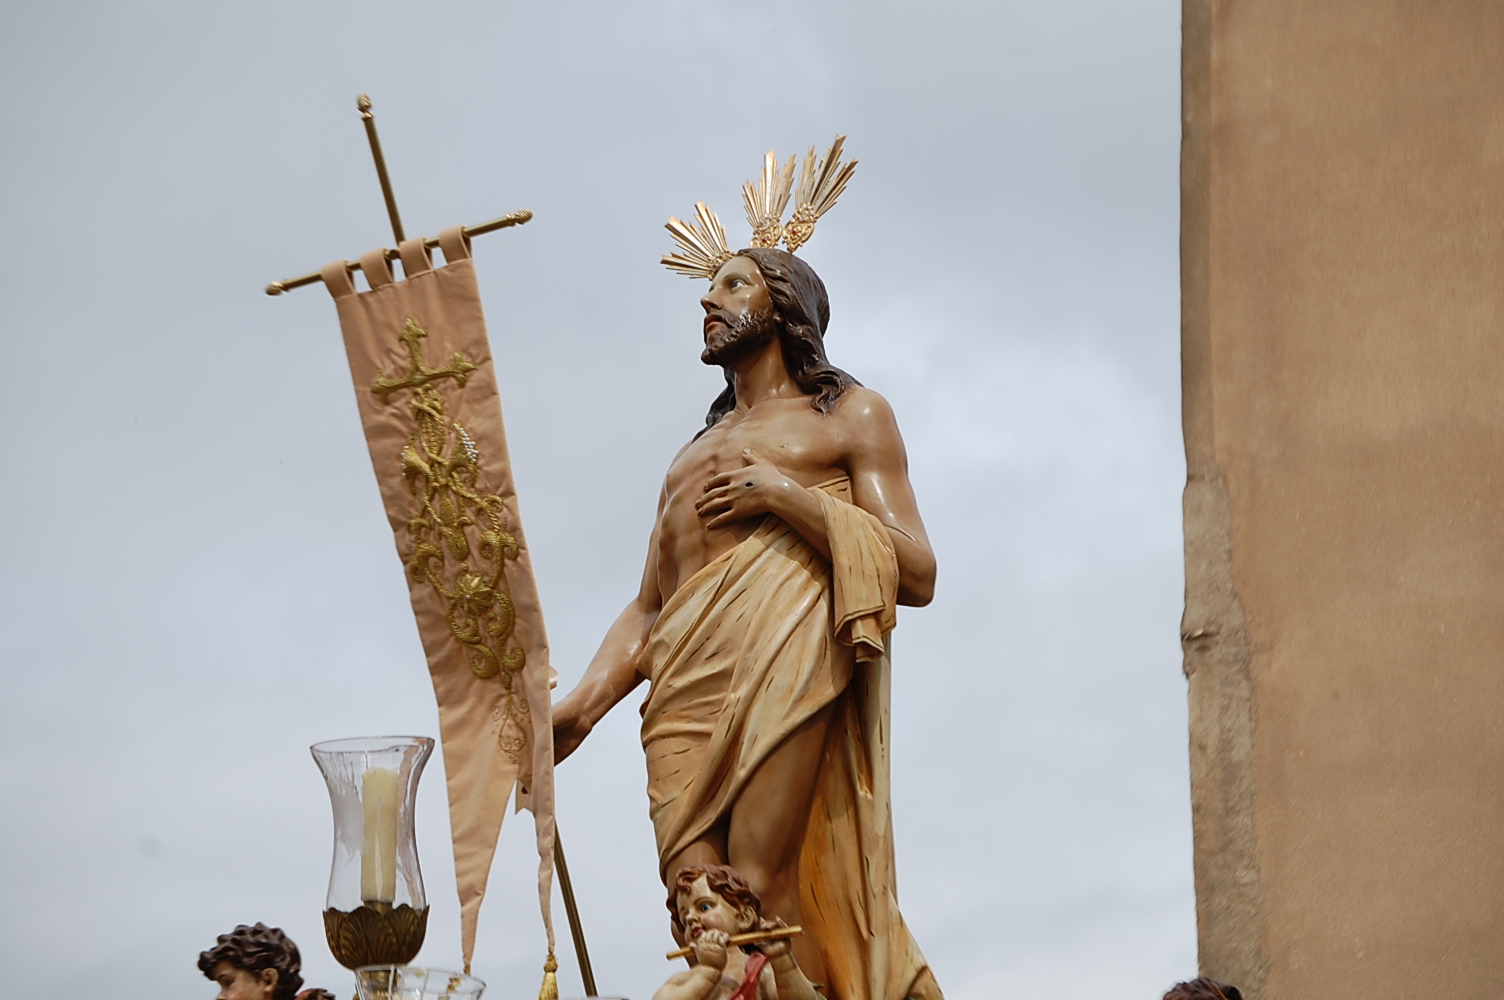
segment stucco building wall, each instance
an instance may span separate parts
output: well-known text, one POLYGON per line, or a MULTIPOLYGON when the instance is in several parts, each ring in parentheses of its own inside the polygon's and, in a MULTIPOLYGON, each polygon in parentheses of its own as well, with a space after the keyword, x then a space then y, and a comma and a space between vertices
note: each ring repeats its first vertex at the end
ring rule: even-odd
POLYGON ((1184 423, 1187 454, 1185 666, 1190 679, 1192 784, 1201 971, 1276 1000, 1492 995, 1504 960, 1504 3, 1457 0, 1399 3, 1376 0, 1184 0, 1182 200, 1184 423))

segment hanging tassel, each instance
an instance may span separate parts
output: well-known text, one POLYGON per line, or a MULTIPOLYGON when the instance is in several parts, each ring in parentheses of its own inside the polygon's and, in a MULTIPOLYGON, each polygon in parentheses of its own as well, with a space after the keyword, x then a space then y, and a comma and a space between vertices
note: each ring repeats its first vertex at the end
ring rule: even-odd
POLYGON ((559 1000, 559 994, 556 974, 558 966, 554 955, 550 951, 544 964, 544 975, 539 995, 539 1000, 559 1000))

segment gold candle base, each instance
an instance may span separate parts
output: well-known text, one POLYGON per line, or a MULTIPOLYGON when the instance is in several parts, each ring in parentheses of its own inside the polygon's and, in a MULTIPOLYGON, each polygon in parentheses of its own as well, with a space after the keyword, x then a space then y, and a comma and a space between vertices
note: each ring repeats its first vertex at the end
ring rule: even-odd
POLYGON ((367 901, 353 911, 347 912, 331 908, 323 912, 328 944, 336 960, 344 967, 354 970, 363 966, 384 964, 405 965, 415 958, 424 942, 429 908, 415 909, 406 903, 395 906, 389 903, 367 901))

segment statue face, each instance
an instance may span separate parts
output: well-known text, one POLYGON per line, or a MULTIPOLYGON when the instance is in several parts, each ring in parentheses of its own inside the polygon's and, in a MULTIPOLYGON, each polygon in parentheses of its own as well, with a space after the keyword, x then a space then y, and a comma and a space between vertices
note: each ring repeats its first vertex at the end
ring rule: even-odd
POLYGON ((278 980, 278 972, 274 969, 267 969, 255 974, 237 967, 226 961, 219 961, 211 971, 211 977, 221 988, 215 1000, 272 1000, 278 980))
POLYGON ((705 311, 703 361, 708 364, 728 365, 759 350, 776 331, 775 311, 765 280, 755 262, 745 257, 733 257, 721 267, 701 303, 705 311))
POLYGON ((756 915, 750 907, 737 908, 709 887, 706 876, 702 875, 695 880, 687 891, 680 891, 677 897, 677 905, 687 940, 691 941, 707 930, 719 930, 729 934, 742 933, 756 924, 756 915))

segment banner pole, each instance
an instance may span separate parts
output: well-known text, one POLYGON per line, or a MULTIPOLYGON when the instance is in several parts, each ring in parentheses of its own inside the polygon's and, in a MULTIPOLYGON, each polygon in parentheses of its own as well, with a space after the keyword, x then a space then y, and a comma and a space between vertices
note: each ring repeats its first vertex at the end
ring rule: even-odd
POLYGON ((555 867, 559 877, 559 882, 586 996, 593 998, 598 996, 584 935, 560 838, 558 838, 557 817, 555 821, 554 852, 555 867))
POLYGON ((357 103, 364 124, 396 243, 400 245, 406 239, 374 120, 374 116, 371 111, 372 103, 367 94, 358 94, 357 103))
MULTIPOLYGON (((556 870, 587 997, 597 997, 596 986, 562 845, 558 837, 556 820, 553 853, 556 870)), ((371 108, 373 104, 367 94, 362 93, 357 96, 357 108, 362 117, 396 243, 400 245, 406 239, 371 108)), ((466 237, 487 233, 528 222, 532 217, 531 211, 521 210, 476 226, 465 227, 463 232, 466 237)), ((294 279, 270 284, 266 289, 267 295, 274 295, 321 280, 321 272, 313 272, 294 279)), ((431 238, 423 240, 427 247, 437 247, 440 241, 431 238)), ((346 261, 346 268, 353 271, 360 269, 360 264, 346 261)), ((397 259, 398 253, 394 250, 387 252, 387 259, 397 259)))
MULTIPOLYGON (((466 237, 472 237, 523 224, 531 220, 533 216, 531 211, 523 209, 486 222, 464 227, 463 232, 466 237)), ((314 271, 297 277, 270 283, 265 290, 266 294, 276 296, 290 290, 322 281, 322 271, 314 271)), ((361 270, 360 261, 346 261, 346 269, 351 272, 361 270)), ((430 249, 439 247, 439 239, 430 236, 423 241, 430 249)), ((386 259, 393 261, 400 259, 400 252, 395 249, 388 249, 386 259)))

